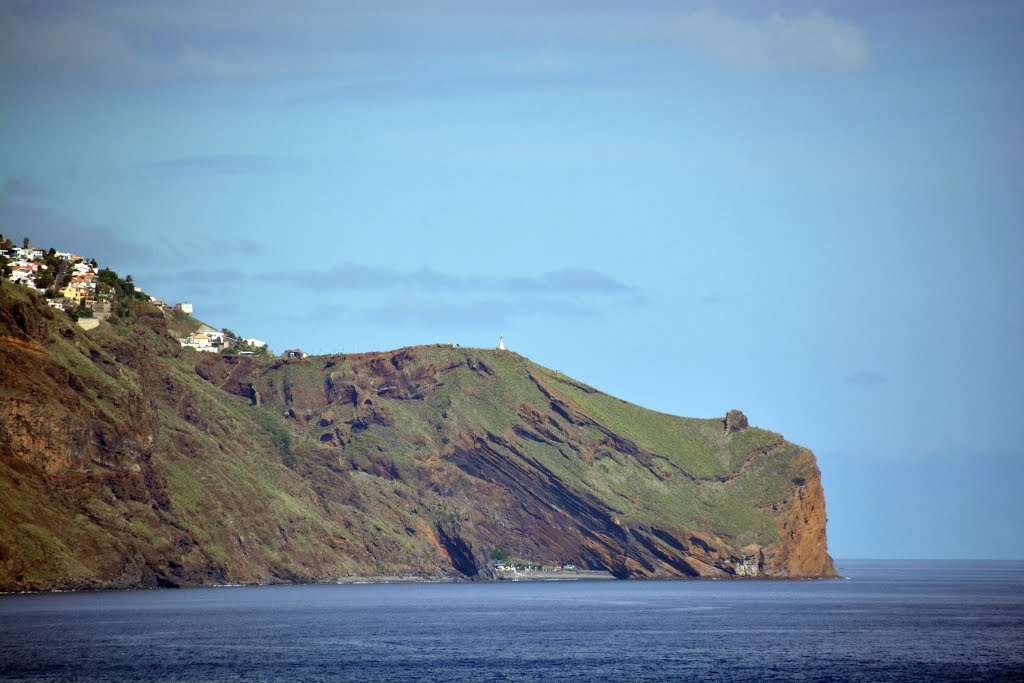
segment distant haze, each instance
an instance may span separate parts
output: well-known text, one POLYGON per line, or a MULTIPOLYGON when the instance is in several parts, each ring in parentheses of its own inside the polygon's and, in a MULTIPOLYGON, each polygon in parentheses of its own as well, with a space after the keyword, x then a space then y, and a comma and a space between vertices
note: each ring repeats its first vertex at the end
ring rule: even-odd
POLYGON ((828 500, 830 549, 835 557, 1024 558, 1024 448, 1019 427, 1024 383, 1024 225, 1024 7, 1010 2, 765 3, 557 2, 187 2, 3 3, 0 15, 0 233, 92 256, 166 301, 192 301, 200 320, 268 341, 275 350, 300 347, 311 353, 363 351, 438 341, 509 348, 632 402, 669 413, 706 417, 741 408, 752 421, 815 450, 828 500))

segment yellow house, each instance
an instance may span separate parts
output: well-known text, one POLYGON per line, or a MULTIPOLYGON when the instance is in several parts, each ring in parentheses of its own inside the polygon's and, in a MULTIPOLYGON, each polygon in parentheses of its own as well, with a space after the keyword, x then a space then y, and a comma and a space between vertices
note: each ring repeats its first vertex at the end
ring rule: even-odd
POLYGON ((200 332, 192 335, 190 335, 190 340, 197 349, 202 348, 209 348, 211 345, 211 341, 208 335, 200 332))
POLYGON ((84 288, 69 285, 60 290, 61 295, 67 300, 74 302, 75 304, 79 303, 83 300, 89 298, 89 291, 84 288))

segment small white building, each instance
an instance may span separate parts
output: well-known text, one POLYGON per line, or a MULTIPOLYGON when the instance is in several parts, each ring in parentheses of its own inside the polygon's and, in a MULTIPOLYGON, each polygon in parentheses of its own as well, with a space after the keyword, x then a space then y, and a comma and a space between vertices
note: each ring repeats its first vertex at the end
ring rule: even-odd
POLYGON ((199 332, 191 334, 185 338, 179 338, 179 344, 184 348, 192 348, 198 351, 217 353, 218 349, 211 343, 211 339, 205 334, 199 332))
POLYGON ((46 252, 39 248, 27 248, 29 249, 19 248, 17 250, 19 258, 29 261, 43 260, 46 252))
POLYGON ((24 266, 16 266, 13 270, 9 280, 14 283, 30 286, 34 286, 34 280, 35 274, 34 270, 24 266))
POLYGON ((242 340, 250 346, 254 348, 264 348, 267 346, 266 342, 260 340, 255 338, 247 338, 242 340))

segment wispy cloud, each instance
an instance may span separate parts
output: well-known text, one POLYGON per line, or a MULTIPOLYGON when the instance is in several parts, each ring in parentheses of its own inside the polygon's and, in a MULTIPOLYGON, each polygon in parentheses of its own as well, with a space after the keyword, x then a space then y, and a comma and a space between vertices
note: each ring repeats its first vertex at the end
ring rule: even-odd
POLYGON ((563 268, 532 276, 497 277, 491 276, 461 276, 444 273, 428 267, 407 270, 346 262, 324 269, 303 269, 250 272, 233 269, 191 269, 182 274, 195 282, 279 282, 311 287, 319 290, 358 291, 403 290, 413 292, 458 293, 499 292, 522 294, 569 294, 614 295, 636 293, 636 289, 622 283, 610 276, 595 270, 583 268, 563 268))
POLYGON ((631 289, 607 275, 590 269, 576 268, 566 268, 549 272, 536 277, 521 277, 501 279, 496 284, 501 288, 525 292, 536 292, 540 291, 553 292, 623 293, 631 289))
POLYGON ((46 194, 45 188, 31 180, 23 177, 7 179, 3 187, 3 193, 9 198, 16 201, 30 201, 40 198, 46 194))
POLYGON ((14 238, 29 237, 33 245, 47 248, 51 247, 74 251, 84 256, 95 258, 105 265, 120 264, 127 262, 152 261, 156 256, 148 246, 121 237, 118 230, 99 225, 88 224, 72 219, 46 208, 12 200, 4 196, 0 201, 0 224, 12 227, 19 232, 8 236, 14 238))
POLYGON ((392 299, 357 316, 369 322, 386 326, 400 326, 464 328, 489 327, 508 323, 514 318, 544 316, 585 318, 598 316, 598 312, 593 308, 578 302, 533 296, 517 298, 492 298, 464 301, 439 300, 422 297, 392 299))
POLYGON ((270 156, 247 154, 214 154, 189 156, 152 162, 146 165, 150 169, 158 172, 189 175, 232 175, 261 174, 280 170, 283 165, 282 160, 270 156))
POLYGON ((451 98, 476 96, 483 92, 494 93, 508 93, 562 90, 569 87, 586 85, 595 79, 596 73, 577 67, 546 65, 528 69, 511 68, 502 63, 475 67, 476 73, 424 73, 417 76, 405 73, 401 76, 356 79, 326 88, 317 89, 289 100, 289 104, 324 103, 357 99, 379 99, 412 97, 431 98, 451 98))
POLYGON ((796 69, 852 70, 864 67, 869 61, 869 51, 864 37, 854 25, 816 10, 801 16, 783 16, 776 13, 765 19, 755 20, 737 17, 714 9, 704 9, 682 16, 668 25, 682 45, 699 50, 734 67, 753 70, 796 69))
POLYGON ((693 50, 741 69, 809 68, 858 69, 869 61, 868 43, 858 28, 848 21, 819 11, 793 15, 764 15, 748 8, 694 10, 683 3, 553 2, 538 3, 503 0, 485 3, 358 0, 342 3, 307 0, 287 4, 266 0, 223 0, 217 3, 109 0, 92 3, 0 3, 0 73, 26 83, 99 81, 236 80, 331 76, 343 83, 336 88, 308 93, 308 99, 403 93, 457 94, 480 89, 557 86, 607 64, 594 55, 612 55, 634 47, 693 50), (410 67, 427 63, 447 64, 442 77, 408 78, 410 67), (472 58, 459 60, 460 68, 451 69, 450 56, 460 52, 472 58))
POLYGON ((415 291, 463 291, 467 283, 459 277, 448 275, 426 267, 415 270, 403 270, 384 267, 370 266, 347 262, 325 269, 313 269, 270 272, 263 275, 265 279, 292 283, 320 289, 360 291, 390 289, 394 288, 415 291))
POLYGON ((250 280, 252 276, 237 269, 207 269, 201 270, 187 269, 159 279, 180 279, 196 284, 230 284, 250 280))
POLYGON ((0 223, 8 233, 8 237, 17 240, 27 236, 33 245, 45 248, 52 247, 72 251, 103 261, 117 263, 147 261, 154 257, 154 252, 149 246, 132 241, 119 235, 115 228, 87 223, 69 217, 46 206, 46 200, 50 193, 46 187, 27 177, 15 177, 5 182, 0 193, 0 223))
POLYGON ((535 317, 563 318, 593 318, 615 309, 633 308, 646 305, 648 300, 643 292, 599 271, 583 268, 565 268, 529 276, 497 276, 455 275, 428 268, 400 269, 343 262, 327 269, 253 271, 230 267, 215 269, 191 269, 146 275, 147 282, 184 287, 190 296, 205 289, 222 291, 236 286, 251 294, 274 287, 277 296, 283 291, 298 292, 308 299, 308 291, 313 290, 325 304, 317 306, 317 314, 342 315, 351 320, 385 327, 460 328, 466 329, 506 324, 515 319, 535 317))
POLYGON ((226 254, 239 254, 247 256, 255 256, 266 252, 266 246, 254 240, 246 238, 238 239, 213 239, 207 242, 191 244, 194 251, 211 250, 217 253, 226 254))
POLYGON ((886 382, 887 378, 877 372, 866 370, 860 370, 852 373, 846 378, 846 383, 857 386, 874 386, 882 384, 886 382))

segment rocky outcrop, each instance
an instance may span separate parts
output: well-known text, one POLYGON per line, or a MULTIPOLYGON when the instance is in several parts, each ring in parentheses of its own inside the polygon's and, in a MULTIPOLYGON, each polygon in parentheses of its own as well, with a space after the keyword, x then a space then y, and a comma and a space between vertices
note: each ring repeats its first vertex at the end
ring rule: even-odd
POLYGON ((747 417, 740 410, 730 410, 727 414, 724 421, 724 427, 727 432, 735 432, 747 428, 749 425, 747 417))

